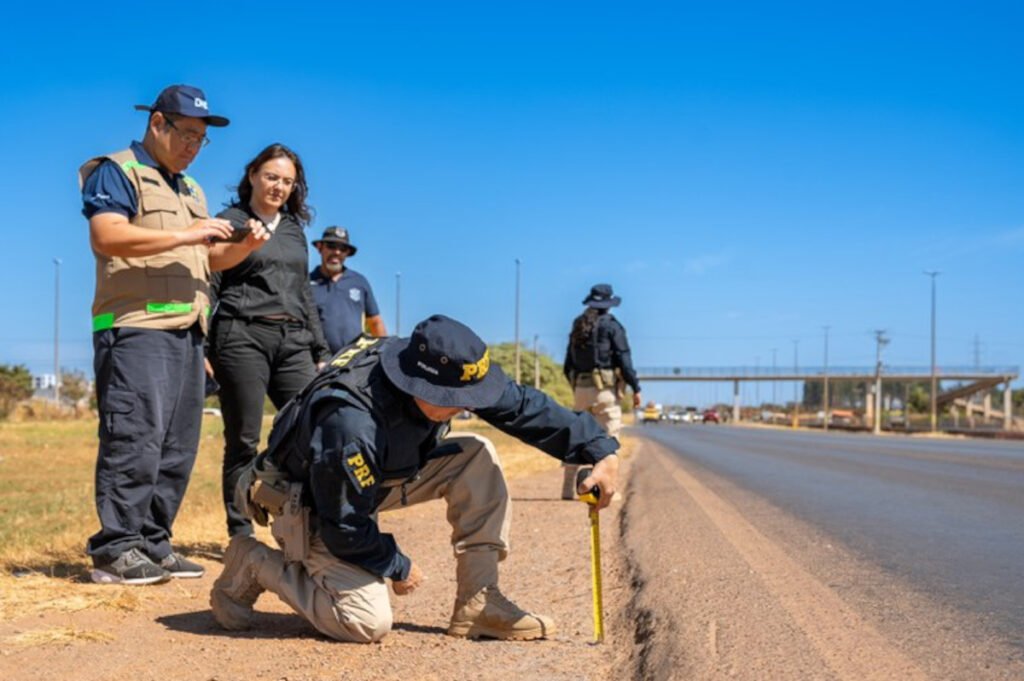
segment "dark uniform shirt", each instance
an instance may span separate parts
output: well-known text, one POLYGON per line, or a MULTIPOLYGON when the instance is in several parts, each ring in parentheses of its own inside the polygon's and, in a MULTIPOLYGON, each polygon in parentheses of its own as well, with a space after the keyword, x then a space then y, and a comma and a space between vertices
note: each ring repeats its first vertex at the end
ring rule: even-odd
MULTIPOLYGON (((308 265, 308 248, 303 227, 289 214, 282 211, 279 223, 269 240, 258 250, 254 251, 232 268, 212 275, 211 288, 216 304, 216 316, 249 319, 261 317, 287 316, 303 323, 312 332, 314 341, 313 354, 315 361, 326 360, 330 352, 324 339, 319 317, 306 276, 308 265)), ((250 218, 259 219, 248 206, 232 206, 217 216, 228 220, 236 227, 242 227, 250 218)))
MULTIPOLYGON (((88 219, 97 214, 114 212, 131 220, 138 212, 138 199, 135 189, 119 165, 106 158, 85 180, 82 191, 83 203, 83 215, 88 219)), ((133 141, 130 147, 138 162, 158 170, 173 190, 178 191, 181 173, 172 174, 158 164, 145 150, 141 143, 133 141)))
POLYGON ((319 266, 311 271, 309 276, 314 298, 322 324, 324 334, 332 354, 355 340, 363 331, 363 316, 372 317, 380 314, 379 308, 369 283, 362 274, 348 268, 343 269, 341 277, 336 281, 325 275, 319 266))
MULTIPOLYGON (((322 540, 333 555, 382 577, 400 580, 408 577, 411 562, 399 549, 393 536, 379 531, 374 512, 396 483, 413 480, 427 460, 452 453, 452 444, 441 439, 448 425, 431 422, 422 415, 412 398, 389 381, 379 363, 372 369, 367 383, 373 385, 373 402, 368 408, 362 400, 340 396, 320 402, 308 446, 309 465, 307 479, 322 540)), ((476 415, 500 430, 569 463, 595 463, 618 450, 618 441, 608 436, 591 415, 566 410, 542 392, 508 379, 501 397, 493 406, 475 411, 476 415)))
POLYGON ((598 316, 593 340, 581 348, 574 348, 571 339, 567 348, 563 368, 564 373, 571 383, 571 375, 591 372, 597 369, 619 369, 626 384, 630 386, 635 394, 640 392, 640 386, 631 359, 631 352, 624 327, 611 313, 605 313, 598 316))

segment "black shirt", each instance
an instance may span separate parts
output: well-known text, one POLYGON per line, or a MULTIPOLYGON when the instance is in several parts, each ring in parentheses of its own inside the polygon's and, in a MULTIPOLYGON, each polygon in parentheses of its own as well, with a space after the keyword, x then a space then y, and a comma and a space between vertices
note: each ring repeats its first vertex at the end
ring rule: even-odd
MULTIPOLYGON (((216 273, 211 277, 211 289, 216 302, 216 315, 244 319, 284 315, 303 322, 313 335, 315 346, 313 350, 314 361, 326 360, 331 355, 326 343, 308 279, 308 248, 303 228, 290 214, 282 212, 278 226, 263 247, 251 253, 242 262, 227 270, 216 273)), ((248 206, 232 206, 216 216, 228 220, 236 227, 243 226, 250 218, 259 219, 248 206)))

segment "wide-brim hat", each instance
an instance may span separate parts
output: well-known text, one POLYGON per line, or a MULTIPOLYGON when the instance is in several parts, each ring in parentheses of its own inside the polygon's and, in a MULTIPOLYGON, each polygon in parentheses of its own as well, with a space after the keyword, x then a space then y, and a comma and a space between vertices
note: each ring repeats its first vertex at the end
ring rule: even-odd
POLYGON ((508 381, 500 366, 491 363, 487 346, 472 330, 457 321, 441 315, 435 315, 417 325, 409 338, 397 339, 385 345, 381 351, 381 364, 386 375, 400 390, 435 406, 479 409, 494 405, 501 396, 508 381))
POLYGON ((332 226, 325 229, 321 238, 312 242, 314 247, 318 247, 322 243, 331 243, 340 244, 346 246, 350 251, 349 256, 355 255, 357 251, 357 247, 350 242, 348 230, 342 227, 332 226))
POLYGON ((621 303, 621 298, 614 295, 611 285, 607 284, 597 284, 591 288, 589 295, 583 300, 583 304, 592 307, 600 309, 605 309, 617 306, 621 303))
POLYGON ((163 90, 152 105, 136 104, 134 109, 154 112, 171 113, 204 120, 210 127, 224 127, 229 125, 229 119, 221 116, 211 114, 205 94, 201 89, 187 85, 171 85, 163 90))

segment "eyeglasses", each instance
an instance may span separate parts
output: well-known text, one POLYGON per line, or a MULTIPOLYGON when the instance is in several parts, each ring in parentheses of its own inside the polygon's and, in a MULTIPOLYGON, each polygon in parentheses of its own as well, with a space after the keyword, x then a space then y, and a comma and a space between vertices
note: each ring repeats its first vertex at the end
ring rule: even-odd
POLYGON ((194 132, 184 131, 176 126, 173 120, 165 115, 164 119, 168 126, 176 133, 189 149, 206 147, 210 142, 210 138, 204 135, 200 135, 194 132))
POLYGON ((287 177, 283 177, 271 172, 265 172, 260 175, 267 183, 272 185, 281 182, 285 188, 292 188, 296 182, 295 178, 287 177))

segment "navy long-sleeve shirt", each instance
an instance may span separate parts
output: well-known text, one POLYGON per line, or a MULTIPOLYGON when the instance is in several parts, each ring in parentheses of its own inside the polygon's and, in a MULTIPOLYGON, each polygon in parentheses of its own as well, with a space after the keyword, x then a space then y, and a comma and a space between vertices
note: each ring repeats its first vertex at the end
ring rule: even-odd
MULTIPOLYGON (((411 398, 397 389, 380 372, 376 379, 390 394, 384 402, 393 413, 387 414, 363 406, 358 400, 330 400, 317 414, 309 445, 310 449, 309 484, 322 539, 332 554, 382 577, 400 580, 407 578, 412 563, 400 550, 392 535, 380 532, 373 513, 396 481, 412 479, 424 462, 442 453, 446 444, 438 438, 446 426, 426 420, 411 398)), ((595 463, 618 450, 618 442, 607 435, 590 414, 566 410, 540 391, 520 385, 509 379, 499 400, 492 407, 476 410, 477 416, 502 431, 536 447, 553 457, 572 463, 595 463)))

